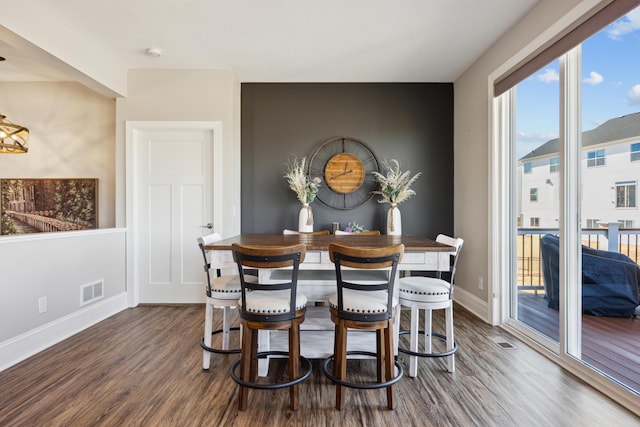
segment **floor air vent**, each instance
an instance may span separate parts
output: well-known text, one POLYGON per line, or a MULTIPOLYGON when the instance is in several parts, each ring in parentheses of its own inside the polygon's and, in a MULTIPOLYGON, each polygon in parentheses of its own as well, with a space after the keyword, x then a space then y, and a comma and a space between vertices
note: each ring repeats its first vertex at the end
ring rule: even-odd
POLYGON ((104 294, 104 280, 99 280, 99 281, 81 286, 81 297, 80 306, 85 305, 93 302, 97 300, 102 298, 104 294))
POLYGON ((504 337, 500 336, 491 336, 493 337, 489 337, 489 339, 503 349, 516 349, 516 347, 506 340, 504 337))

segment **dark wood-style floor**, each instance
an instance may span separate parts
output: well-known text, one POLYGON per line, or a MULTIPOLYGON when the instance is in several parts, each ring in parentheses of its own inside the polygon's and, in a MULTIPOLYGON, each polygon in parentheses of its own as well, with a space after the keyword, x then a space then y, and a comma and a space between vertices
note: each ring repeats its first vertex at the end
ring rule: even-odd
MULTIPOLYGON (((584 314, 582 318, 582 358, 585 362, 628 387, 634 390, 640 391, 640 317, 629 317, 623 318, 594 316, 584 314)), ((559 315, 558 311, 548 308, 547 300, 541 295, 519 295, 519 319, 536 330, 558 342, 559 338, 559 315)))
MULTIPOLYGON (((288 410, 288 392, 251 390, 249 394, 249 409, 242 413, 237 411, 237 387, 229 375, 230 366, 239 357, 214 355, 210 371, 201 370, 202 353, 198 343, 202 332, 204 306, 144 306, 126 310, 0 373, 0 426, 9 426, 317 426, 566 426, 639 425, 640 419, 501 330, 488 325, 456 306, 455 323, 459 348, 455 374, 446 373, 444 359, 421 360, 417 379, 403 377, 397 388, 398 406, 393 412, 386 409, 386 396, 383 390, 346 390, 345 410, 334 409, 334 387, 321 373, 319 361, 314 361, 312 376, 300 386, 300 408, 294 412, 288 410), (510 342, 514 349, 503 349, 496 341, 510 342)), ((348 368, 355 379, 374 372, 372 361, 349 361, 348 368)), ((277 360, 273 371, 284 372, 286 364, 277 360)), ((436 328, 443 326, 442 318, 438 313, 435 318, 436 328)), ((403 312, 403 322, 408 322, 408 313, 403 312)))

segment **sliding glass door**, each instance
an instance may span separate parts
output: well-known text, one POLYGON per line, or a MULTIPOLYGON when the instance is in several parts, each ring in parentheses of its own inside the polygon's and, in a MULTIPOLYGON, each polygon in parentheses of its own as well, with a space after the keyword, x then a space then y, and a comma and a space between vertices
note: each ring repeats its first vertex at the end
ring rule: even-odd
MULTIPOLYGON (((511 315, 528 328, 555 343, 559 343, 559 330, 557 273, 551 271, 554 281, 543 280, 543 264, 541 254, 541 237, 548 234, 558 236, 560 209, 559 115, 560 109, 559 60, 555 60, 541 69, 512 89, 511 102, 513 110, 511 163, 510 168, 511 172, 513 195, 511 210, 513 214, 511 232, 514 243, 514 274, 511 292, 511 315), (555 298, 548 297, 555 294, 555 298)), ((557 257, 553 262, 557 265, 557 257)))
POLYGON ((524 79, 496 100, 501 112, 502 142, 506 150, 504 173, 510 195, 502 199, 508 210, 509 266, 506 275, 509 279, 507 324, 554 352, 568 363, 577 362, 628 389, 640 393, 640 344, 640 323, 633 315, 638 305, 640 210, 638 206, 638 184, 640 180, 640 66, 634 56, 640 46, 640 9, 636 9, 524 79))

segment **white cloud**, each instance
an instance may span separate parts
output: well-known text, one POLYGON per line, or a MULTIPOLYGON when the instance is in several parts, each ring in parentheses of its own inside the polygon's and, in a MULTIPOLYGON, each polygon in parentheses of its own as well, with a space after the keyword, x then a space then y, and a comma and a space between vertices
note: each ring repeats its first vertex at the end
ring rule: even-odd
POLYGON ((545 69, 544 71, 536 76, 537 80, 542 81, 540 82, 548 83, 556 81, 559 81, 559 75, 555 70, 551 69, 545 69))
POLYGON ((632 104, 640 104, 640 84, 637 84, 632 87, 628 93, 627 97, 628 101, 632 104))
POLYGON ((599 84, 603 82, 604 79, 602 75, 594 71, 590 72, 589 77, 584 79, 583 82, 587 84, 594 85, 594 86, 599 84))
POLYGON ((620 39, 625 35, 640 29, 640 8, 636 8, 622 18, 610 25, 607 30, 607 34, 609 38, 616 40, 620 39))
POLYGON ((529 133, 522 131, 517 131, 517 140, 518 142, 534 144, 536 146, 558 137, 559 136, 546 133, 529 133))

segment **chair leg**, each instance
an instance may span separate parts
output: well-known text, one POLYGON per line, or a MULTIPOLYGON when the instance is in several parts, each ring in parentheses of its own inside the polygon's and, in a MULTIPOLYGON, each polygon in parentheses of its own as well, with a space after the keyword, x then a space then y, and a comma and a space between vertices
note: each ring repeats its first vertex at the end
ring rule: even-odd
MULTIPOLYGON (((289 329, 289 357, 288 361, 289 367, 289 381, 299 377, 300 351, 299 331, 300 325, 296 322, 294 322, 289 329)), ((291 410, 296 410, 298 407, 298 383, 290 387, 290 402, 289 406, 291 410)))
MULTIPOLYGON (((205 303, 205 316, 204 335, 203 337, 205 346, 211 347, 212 341, 212 333, 213 325, 212 327, 213 317, 213 307, 210 303, 205 303)), ((208 370, 210 366, 210 362, 211 354, 209 351, 203 349, 203 369, 208 370)))
POLYGON ((425 353, 432 353, 432 309, 425 309, 425 314, 424 312, 425 320, 424 318, 425 326, 424 328, 425 332, 425 353))
POLYGON ((230 307, 225 306, 223 310, 223 322, 222 345, 222 350, 229 350, 230 328, 230 307))
MULTIPOLYGON (((258 332, 257 330, 244 327, 242 337, 240 377, 243 381, 250 382, 255 382, 257 375, 257 338, 258 332)), ((246 409, 248 401, 248 388, 241 385, 239 385, 239 389, 238 410, 243 411, 246 409)))
POLYGON ((379 383, 383 381, 385 369, 385 351, 386 349, 384 343, 384 337, 382 329, 376 329, 376 337, 377 371, 377 380, 379 383))
MULTIPOLYGON (((393 336, 393 317, 389 322, 383 333, 384 350, 385 358, 385 380, 388 381, 392 379, 395 375, 394 351, 393 336)), ((396 405, 395 392, 395 383, 387 387, 387 406, 389 410, 395 409, 396 405)))
MULTIPOLYGON (((340 320, 336 326, 336 336, 334 346, 334 376, 340 380, 344 380, 346 376, 346 360, 347 338, 347 331, 343 320, 340 320)), ((344 402, 343 388, 340 384, 336 384, 336 409, 342 409, 344 402)))
POLYGON ((253 382, 257 381, 258 375, 258 358, 257 354, 258 350, 258 340, 259 330, 247 328, 250 342, 251 355, 250 360, 250 368, 249 381, 253 382))
MULTIPOLYGON (((451 305, 445 309, 446 335, 446 342, 447 350, 452 350, 454 347, 455 339, 454 339, 453 316, 453 306, 451 305)), ((448 372, 453 373, 455 369, 455 353, 447 357, 447 368, 448 372)))
MULTIPOLYGON (((244 381, 249 381, 251 374, 251 360, 252 356, 251 339, 252 331, 247 328, 243 325, 243 334, 241 350, 240 378, 244 381)), ((247 406, 248 390, 245 386, 239 385, 238 408, 241 411, 245 410, 247 406)))
MULTIPOLYGON (((410 347, 411 351, 416 352, 418 351, 418 344, 419 330, 418 326, 419 312, 418 308, 412 305, 411 310, 410 339, 410 347)), ((410 354, 409 358, 410 362, 409 367, 409 376, 413 378, 417 376, 417 369, 418 357, 410 354)))

